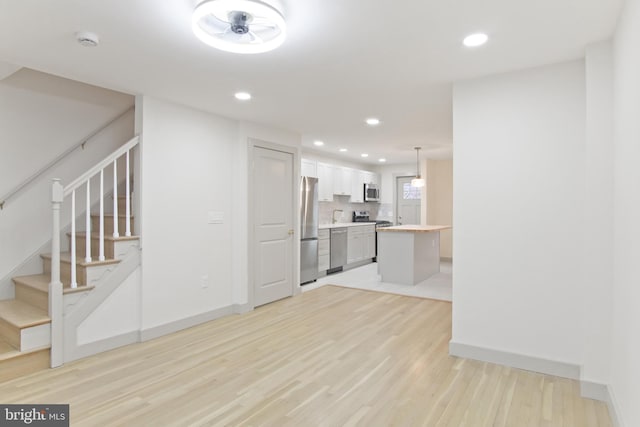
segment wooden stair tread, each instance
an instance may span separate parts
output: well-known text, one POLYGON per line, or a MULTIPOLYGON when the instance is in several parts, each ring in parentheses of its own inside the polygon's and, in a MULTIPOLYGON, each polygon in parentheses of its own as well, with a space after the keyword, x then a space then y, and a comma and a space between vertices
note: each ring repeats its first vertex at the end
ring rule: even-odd
MULTIPOLYGON (((117 259, 106 259, 103 261, 99 261, 95 259, 90 262, 85 262, 84 257, 76 256, 76 265, 84 267, 96 266, 101 265, 105 265, 116 264, 121 261, 117 259)), ((67 252, 60 253, 60 258, 61 262, 71 263, 71 253, 67 252)), ((44 259, 50 260, 52 257, 51 253, 45 253, 40 255, 44 259)))
POLYGON ((46 312, 30 304, 14 299, 12 300, 4 300, 0 301, 0 318, 14 326, 21 329, 48 323, 50 323, 50 319, 46 312))
MULTIPOLYGON (((118 237, 114 237, 111 235, 105 235, 104 238, 105 241, 122 241, 139 240, 139 236, 134 235, 128 236, 121 235, 118 237)), ((100 232, 91 232, 91 238, 97 240, 100 236, 100 232)), ((87 233, 83 231, 81 232, 76 232, 76 237, 85 237, 87 233)), ((71 233, 67 233, 67 236, 71 236, 71 233)))
MULTIPOLYGON (((48 289, 50 280, 50 275, 40 274, 38 275, 34 275, 20 276, 12 278, 15 283, 30 287, 42 292, 48 293, 48 289)), ((82 286, 80 285, 76 288, 71 288, 69 283, 63 283, 63 293, 66 294, 91 290, 95 286, 82 286)))
POLYGON ((51 348, 48 346, 41 347, 26 351, 20 351, 4 340, 0 337, 0 362, 16 358, 33 353, 51 348))

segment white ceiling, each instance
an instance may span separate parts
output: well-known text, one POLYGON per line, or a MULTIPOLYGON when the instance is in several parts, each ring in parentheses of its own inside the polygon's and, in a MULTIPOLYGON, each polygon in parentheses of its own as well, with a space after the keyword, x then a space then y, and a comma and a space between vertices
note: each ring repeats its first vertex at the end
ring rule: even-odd
POLYGON ((281 4, 288 26, 288 37, 283 46, 272 52, 254 55, 240 55, 216 51, 197 40, 190 29, 194 0, 0 0, 0 60, 127 93, 152 95, 233 118, 248 120, 302 133, 304 147, 312 147, 313 140, 320 139, 326 144, 321 151, 335 153, 339 147, 346 147, 351 160, 363 162, 359 154, 365 151, 371 155, 365 162, 376 163, 379 157, 386 157, 389 163, 411 163, 415 157, 414 146, 423 146, 423 157, 449 157, 452 143, 451 88, 452 81, 581 58, 587 45, 611 37, 622 0, 282 0, 281 4), (489 44, 472 50, 462 47, 463 36, 480 30, 490 35, 489 44), (102 43, 96 48, 84 48, 75 42, 75 31, 97 32, 102 43), (252 101, 238 102, 232 95, 241 89, 253 93, 252 101), (380 117, 382 124, 374 128, 364 125, 364 119, 370 116, 380 117))

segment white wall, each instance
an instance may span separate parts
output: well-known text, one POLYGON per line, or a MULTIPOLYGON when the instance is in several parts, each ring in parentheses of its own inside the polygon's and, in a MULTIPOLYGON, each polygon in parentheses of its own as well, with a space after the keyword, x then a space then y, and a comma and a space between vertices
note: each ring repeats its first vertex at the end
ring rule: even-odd
POLYGON ((145 96, 141 101, 142 115, 141 170, 142 294, 142 329, 147 329, 232 305, 232 255, 230 249, 232 238, 232 183, 245 171, 232 162, 238 131, 238 122, 145 96), (218 211, 224 214, 224 224, 207 224, 207 211, 218 211), (204 279, 208 287, 201 286, 204 279))
POLYGON ((612 375, 611 390, 617 403, 618 415, 627 427, 640 425, 640 351, 640 235, 640 169, 639 165, 640 153, 640 50, 637 45, 640 38, 640 0, 627 0, 621 15, 614 43, 614 106, 615 116, 614 135, 615 147, 614 162, 615 166, 614 185, 614 285, 613 290, 614 310, 612 334, 611 365, 612 375))
POLYGON ((586 70, 586 174, 585 181, 586 189, 584 222, 590 231, 585 233, 584 249, 585 253, 583 290, 580 298, 584 303, 583 311, 584 321, 584 354, 581 380, 593 383, 608 384, 610 380, 609 372, 611 335, 613 262, 613 110, 612 50, 609 41, 591 46, 587 49, 585 62, 586 70))
POLYGON ((454 84, 454 181, 453 302, 453 343, 575 364, 582 362, 583 292, 584 269, 582 248, 584 224, 585 168, 585 82, 583 60, 495 76, 454 84))
POLYGON ((77 344, 82 345, 107 339, 131 332, 140 331, 140 287, 141 279, 139 267, 111 294, 106 298, 104 302, 81 323, 77 331, 77 344))
MULTIPOLYGON (((0 198, 42 167, 90 134, 133 105, 133 97, 27 69, 22 69, 0 82, 0 171, 0 198)), ((68 183, 133 136, 133 113, 124 117, 90 141, 85 148, 74 151, 61 163, 7 202, 0 214, 0 299, 12 298, 14 291, 11 276, 42 272, 38 253, 51 237, 50 185, 52 177, 61 178, 63 183, 68 183)), ((70 215, 64 210, 62 220, 63 227, 68 222, 70 215)), ((79 198, 79 206, 84 206, 79 198)))
POLYGON ((245 305, 248 301, 248 195, 248 142, 249 138, 295 147, 300 143, 299 135, 250 123, 240 122, 150 97, 145 96, 138 98, 141 114, 141 187, 142 267, 142 330, 149 329, 235 305, 245 305), (224 214, 224 224, 207 224, 207 211, 218 211, 224 214), (203 276, 208 276, 208 287, 202 288, 203 276))

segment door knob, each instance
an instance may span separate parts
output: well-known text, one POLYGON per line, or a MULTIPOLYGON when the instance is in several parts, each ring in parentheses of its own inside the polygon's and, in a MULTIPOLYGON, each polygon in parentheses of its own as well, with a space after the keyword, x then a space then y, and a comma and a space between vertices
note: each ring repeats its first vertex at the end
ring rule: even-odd
POLYGON ((294 234, 294 230, 292 229, 291 228, 288 232, 288 235, 292 235, 294 234))

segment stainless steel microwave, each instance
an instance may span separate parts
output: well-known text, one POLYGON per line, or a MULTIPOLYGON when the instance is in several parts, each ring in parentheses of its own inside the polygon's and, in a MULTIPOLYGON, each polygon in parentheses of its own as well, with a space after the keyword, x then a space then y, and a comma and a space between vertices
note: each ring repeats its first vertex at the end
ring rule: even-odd
POLYGON ((369 183, 365 183, 364 186, 364 201, 367 202, 379 202, 380 200, 380 194, 378 186, 375 184, 369 183))

